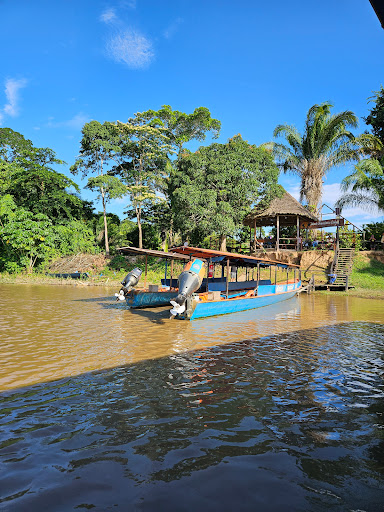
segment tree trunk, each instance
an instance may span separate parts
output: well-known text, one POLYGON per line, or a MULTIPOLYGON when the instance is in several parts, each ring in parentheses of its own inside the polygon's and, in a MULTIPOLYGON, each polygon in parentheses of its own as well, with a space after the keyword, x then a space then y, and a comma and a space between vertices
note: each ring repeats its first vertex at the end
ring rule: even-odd
POLYGON ((219 241, 220 243, 220 251, 227 251, 227 248, 226 243, 227 239, 226 235, 220 235, 219 241))
POLYGON ((139 237, 139 248, 141 249, 143 248, 142 235, 141 215, 141 208, 136 207, 136 213, 138 229, 139 237))
POLYGON ((105 198, 105 194, 103 189, 102 192, 102 200, 103 208, 104 224, 105 244, 106 256, 109 256, 109 244, 108 235, 107 220, 106 213, 105 198))

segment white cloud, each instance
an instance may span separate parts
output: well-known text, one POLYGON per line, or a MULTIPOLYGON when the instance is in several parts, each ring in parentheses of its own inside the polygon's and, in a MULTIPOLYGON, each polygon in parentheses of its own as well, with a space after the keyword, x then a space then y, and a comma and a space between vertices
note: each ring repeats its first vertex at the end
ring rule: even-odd
POLYGON ((99 20, 107 24, 115 22, 117 19, 116 12, 114 8, 108 8, 101 14, 99 20))
POLYGON ((110 58, 118 62, 123 62, 129 67, 133 69, 145 68, 151 63, 154 57, 154 53, 151 41, 137 31, 133 30, 127 30, 109 39, 107 46, 107 52, 110 58))
POLYGON ((179 17, 174 21, 164 30, 163 34, 166 39, 171 39, 178 29, 181 24, 182 24, 184 20, 183 19, 179 17))
MULTIPOLYGON (((372 222, 378 222, 382 217, 383 213, 376 209, 375 211, 370 211, 357 207, 352 208, 347 208, 343 209, 342 214, 343 217, 352 222, 358 226, 372 222)), ((334 183, 332 184, 325 184, 323 187, 322 204, 325 204, 332 208, 334 208, 336 201, 344 194, 341 192, 340 183, 334 183)), ((299 184, 290 183, 286 188, 289 193, 299 201, 300 189, 299 184)), ((330 218, 331 211, 324 207, 323 210, 323 215, 328 214, 323 218, 330 218)))
POLYGON ((27 85, 27 79, 21 79, 18 80, 14 79, 7 79, 5 83, 5 94, 7 101, 2 110, 0 110, 0 125, 6 116, 16 117, 19 113, 19 91, 27 85))
POLYGON ((136 0, 121 0, 120 5, 123 9, 124 8, 136 9, 136 0))
POLYGON ((54 118, 49 118, 49 122, 48 122, 47 126, 51 128, 59 128, 63 127, 75 130, 80 130, 83 128, 84 124, 90 121, 90 116, 81 112, 77 113, 79 114, 74 115, 71 119, 63 121, 58 122, 54 121, 54 118))

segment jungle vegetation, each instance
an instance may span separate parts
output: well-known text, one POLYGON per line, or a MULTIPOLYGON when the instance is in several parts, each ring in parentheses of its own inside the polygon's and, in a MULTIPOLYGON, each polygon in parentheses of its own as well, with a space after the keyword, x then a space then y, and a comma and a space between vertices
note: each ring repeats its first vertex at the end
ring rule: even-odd
POLYGON ((349 130, 357 125, 356 115, 349 111, 332 115, 330 102, 315 105, 309 110, 303 136, 291 125, 279 125, 273 135, 286 137, 287 145, 274 143, 257 146, 236 135, 224 143, 214 142, 191 152, 187 145, 192 141, 204 142, 208 134, 214 139, 219 136, 221 124, 206 107, 199 107, 189 114, 178 111, 166 104, 159 109, 136 113, 125 121, 100 122, 93 120, 83 126, 77 159, 69 166, 57 157, 52 149, 35 147, 32 142, 10 128, 0 128, 0 272, 31 271, 38 266, 43 269, 53 258, 82 252, 115 255, 117 247, 128 245, 165 250, 169 247, 186 241, 198 245, 225 249, 228 240, 243 241, 245 237, 242 219, 256 203, 266 203, 278 193, 279 168, 300 175, 302 200, 316 211, 320 202, 323 177, 332 166, 364 157, 345 181, 345 187, 351 189, 351 193, 363 192, 381 207, 383 203, 382 153, 384 92, 382 88, 374 97, 374 106, 366 120, 373 132, 355 136, 349 130), (78 183, 69 177, 68 168, 74 176, 81 174, 86 180, 86 187, 98 193, 96 203, 82 200, 78 183), (107 211, 113 198, 121 198, 125 203, 124 220, 107 211))

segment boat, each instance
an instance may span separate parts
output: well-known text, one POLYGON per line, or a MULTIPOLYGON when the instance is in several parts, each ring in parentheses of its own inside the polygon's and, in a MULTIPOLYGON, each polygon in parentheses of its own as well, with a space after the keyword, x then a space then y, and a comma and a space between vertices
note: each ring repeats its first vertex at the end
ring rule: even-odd
POLYGON ((178 295, 170 301, 173 307, 170 311, 172 317, 190 320, 248 310, 271 305, 294 297, 302 287, 300 267, 298 265, 241 254, 187 246, 172 248, 172 252, 189 257, 189 261, 178 279, 178 295), (217 276, 217 266, 221 267, 221 275, 217 276), (239 267, 243 269, 242 277, 246 279, 240 279, 239 267), (285 279, 277 277, 283 270, 285 279))
POLYGON ((72 273, 46 273, 47 276, 51 277, 69 279, 88 279, 90 275, 86 272, 74 272, 72 273))
POLYGON ((177 279, 173 279, 173 264, 174 260, 178 260, 185 261, 189 260, 189 256, 176 253, 145 249, 127 246, 117 249, 121 254, 126 255, 145 256, 144 283, 143 288, 137 288, 143 272, 139 267, 134 268, 124 279, 121 283, 122 287, 118 293, 114 293, 118 300, 125 301, 130 308, 137 308, 156 307, 169 305, 170 301, 176 298, 178 294, 177 279), (160 285, 147 285, 147 264, 148 256, 153 257, 166 259, 164 279, 161 279, 160 285), (170 277, 168 277, 168 269, 170 266, 170 277))

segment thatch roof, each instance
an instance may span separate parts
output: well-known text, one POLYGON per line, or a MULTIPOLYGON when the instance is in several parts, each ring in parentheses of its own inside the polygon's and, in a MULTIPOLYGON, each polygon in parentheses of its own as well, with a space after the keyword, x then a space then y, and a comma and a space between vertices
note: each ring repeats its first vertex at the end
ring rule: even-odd
POLYGON ((246 216, 243 221, 243 224, 247 226, 254 227, 256 219, 256 223, 257 227, 264 226, 272 226, 276 225, 276 220, 278 214, 280 226, 296 225, 297 220, 297 216, 299 216, 301 222, 306 221, 317 222, 318 218, 302 205, 292 196, 286 191, 282 197, 273 199, 269 205, 263 210, 257 207, 246 216))

